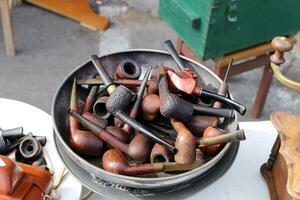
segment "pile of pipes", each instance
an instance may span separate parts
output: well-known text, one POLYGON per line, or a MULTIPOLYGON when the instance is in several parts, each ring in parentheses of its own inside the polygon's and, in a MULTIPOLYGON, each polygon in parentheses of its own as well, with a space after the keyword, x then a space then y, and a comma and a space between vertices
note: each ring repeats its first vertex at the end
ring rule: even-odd
MULTIPOLYGON (((235 113, 245 114, 246 108, 229 97, 226 80, 222 84, 217 94, 203 89, 199 83, 202 75, 185 65, 177 54, 171 42, 166 40, 165 45, 177 64, 177 71, 165 66, 148 66, 145 72, 132 60, 124 60, 118 66, 113 77, 110 77, 97 56, 91 56, 91 60, 99 75, 93 78, 74 79, 71 94, 69 114, 70 142, 72 149, 80 155, 102 157, 102 168, 113 173, 128 175, 139 175, 162 172, 182 172, 191 170, 207 162, 220 152, 226 143, 245 140, 244 130, 240 130, 230 133, 226 133, 225 129, 235 117, 235 113), (93 83, 84 104, 80 106, 77 93, 77 85, 87 85, 93 83), (138 79, 143 75, 143 80, 138 79)), ((228 77, 229 69, 226 76, 228 77)))
POLYGON ((46 145, 47 139, 45 136, 36 136, 31 133, 25 134, 23 132, 23 128, 21 127, 14 128, 5 130, 0 129, 0 155, 4 155, 10 158, 11 160, 35 166, 38 166, 51 172, 51 166, 49 166, 50 160, 47 152, 42 148, 46 145))

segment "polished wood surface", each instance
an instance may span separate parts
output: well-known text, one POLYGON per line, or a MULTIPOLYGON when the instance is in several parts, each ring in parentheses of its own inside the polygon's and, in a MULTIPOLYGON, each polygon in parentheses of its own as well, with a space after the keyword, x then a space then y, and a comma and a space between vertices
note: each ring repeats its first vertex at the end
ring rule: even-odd
POLYGON ((275 112, 271 114, 271 120, 278 132, 278 138, 274 145, 268 162, 264 164, 261 168, 261 172, 265 179, 268 185, 270 196, 272 200, 281 200, 300 199, 300 122, 300 116, 294 115, 284 112, 275 112))

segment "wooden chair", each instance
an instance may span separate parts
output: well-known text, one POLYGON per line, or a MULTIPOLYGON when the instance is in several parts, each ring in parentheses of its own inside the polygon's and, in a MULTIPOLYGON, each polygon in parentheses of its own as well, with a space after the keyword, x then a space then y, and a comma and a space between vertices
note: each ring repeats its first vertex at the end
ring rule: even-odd
MULTIPOLYGON (((263 44, 252 47, 235 52, 226 55, 220 58, 213 59, 214 63, 214 71, 222 80, 224 76, 227 68, 227 66, 231 59, 234 59, 234 63, 232 67, 230 76, 234 76, 241 73, 255 69, 260 67, 264 67, 264 69, 255 100, 251 113, 252 117, 257 118, 261 115, 268 93, 272 81, 273 75, 270 65, 269 55, 274 52, 274 50, 269 42, 263 44)), ((202 63, 203 63, 182 40, 178 37, 177 44, 177 52, 180 54, 202 63)))

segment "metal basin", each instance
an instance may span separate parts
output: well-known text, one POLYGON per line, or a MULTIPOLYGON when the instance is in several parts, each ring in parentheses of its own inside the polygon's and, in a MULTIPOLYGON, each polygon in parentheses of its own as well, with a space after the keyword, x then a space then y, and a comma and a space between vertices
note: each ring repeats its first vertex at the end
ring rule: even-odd
MULTIPOLYGON (((59 141, 60 148, 67 154, 69 158, 75 162, 81 168, 85 170, 92 176, 95 181, 102 180, 133 188, 155 189, 160 188, 165 188, 186 183, 200 176, 217 164, 226 153, 232 144, 226 144, 224 148, 213 158, 208 162, 201 166, 193 170, 179 174, 168 175, 164 174, 157 177, 137 177, 114 174, 106 171, 101 168, 101 158, 97 158, 83 157, 75 153, 69 146, 69 130, 67 126, 67 110, 69 106, 71 88, 74 77, 78 78, 96 75, 97 73, 90 61, 89 61, 76 69, 67 76, 58 89, 53 100, 52 111, 52 116, 55 134, 55 136, 59 141)), ((147 50, 131 50, 108 55, 100 58, 102 63, 111 76, 115 70, 117 65, 124 59, 131 59, 141 66, 143 71, 145 71, 145 67, 152 65, 164 65, 170 67, 176 67, 175 63, 169 54, 161 51, 147 50)), ((219 88, 221 81, 216 75, 204 66, 186 58, 183 58, 187 64, 199 73, 203 81, 204 88, 214 89, 219 88)), ((85 99, 88 93, 87 89, 83 87, 78 87, 78 94, 81 99, 85 99)), ((227 127, 227 131, 232 131, 237 130, 237 116, 234 121, 227 127)))

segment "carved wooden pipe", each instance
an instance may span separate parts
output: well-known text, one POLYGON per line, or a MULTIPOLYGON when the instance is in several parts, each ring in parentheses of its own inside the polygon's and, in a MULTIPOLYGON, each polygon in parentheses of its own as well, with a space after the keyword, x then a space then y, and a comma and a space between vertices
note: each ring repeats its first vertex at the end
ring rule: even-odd
POLYGON ((242 105, 232 100, 221 95, 216 94, 203 89, 194 79, 189 77, 190 76, 186 76, 184 71, 177 72, 177 73, 172 70, 167 70, 166 74, 168 81, 169 88, 174 91, 179 91, 184 93, 187 94, 196 96, 200 98, 202 97, 206 97, 214 100, 219 101, 229 106, 240 113, 241 115, 245 115, 246 110, 245 106, 242 105))
POLYGON ((232 133, 225 133, 225 131, 221 129, 212 126, 208 126, 205 130, 203 134, 203 137, 199 138, 196 139, 196 142, 199 146, 202 151, 207 155, 214 155, 218 153, 223 147, 225 143, 244 140, 246 139, 244 132, 244 130, 239 130, 232 133))
POLYGON ((148 159, 150 153, 151 147, 151 142, 141 134, 136 134, 136 135, 129 145, 121 141, 115 137, 110 134, 109 132, 98 126, 89 120, 83 117, 78 113, 72 110, 69 110, 68 112, 70 116, 71 116, 78 120, 81 125, 91 131, 94 135, 94 136, 99 137, 106 142, 112 146, 118 149, 133 159, 140 162, 143 162, 148 159))
POLYGON ((92 87, 85 101, 82 111, 82 113, 89 112, 91 112, 91 110, 95 101, 95 100, 97 96, 98 90, 98 86, 92 86, 92 87))
POLYGON ((93 55, 91 59, 94 65, 106 86, 107 86, 107 90, 110 95, 110 96, 106 104, 106 106, 107 110, 111 113, 116 117, 117 117, 125 123, 129 125, 137 131, 142 134, 148 137, 155 142, 161 144, 165 146, 171 151, 174 153, 176 152, 176 148, 175 148, 171 145, 167 143, 155 135, 150 131, 143 125, 136 120, 129 116, 124 112, 131 102, 133 98, 133 94, 131 90, 122 85, 117 87, 113 84, 112 80, 100 62, 97 56, 93 55))
POLYGON ((158 95, 156 94, 148 94, 148 95, 144 97, 142 104, 142 108, 143 118, 144 120, 151 121, 155 119, 160 113, 160 99, 158 95))
POLYGON ((140 66, 134 61, 130 59, 124 59, 118 66, 116 69, 115 76, 120 79, 138 79, 141 74, 142 71, 140 66))
POLYGON ((162 172, 179 171, 188 171, 196 168, 200 166, 200 164, 195 162, 195 163, 184 165, 172 162, 173 163, 162 163, 144 164, 130 165, 124 156, 121 152, 115 149, 111 149, 107 151, 103 154, 102 161, 102 165, 105 170, 111 172, 111 173, 127 175, 136 175, 154 173, 162 172))
MULTIPOLYGON (((113 83, 117 85, 122 85, 130 87, 131 86, 138 87, 141 85, 142 81, 143 80, 127 79, 115 79, 114 78, 113 83)), ((98 77, 94 78, 82 78, 77 81, 77 84, 82 85, 105 85, 105 83, 98 77)), ((158 89, 158 79, 151 79, 147 81, 147 93, 150 94, 157 93, 158 89)))
POLYGON ((177 137, 175 143, 175 147, 177 148, 177 152, 174 157, 176 162, 182 164, 189 164, 195 162, 196 156, 196 143, 195 139, 193 135, 186 127, 182 122, 178 121, 175 119, 171 119, 171 123, 177 133, 177 137))
MULTIPOLYGON (((73 150, 80 154, 92 156, 99 156, 102 152, 103 145, 103 141, 88 131, 84 131, 79 129, 80 128, 79 124, 77 120, 71 116, 69 117, 70 123, 70 144, 73 150)), ((70 108, 74 110, 75 111, 79 112, 78 100, 76 84, 76 80, 75 78, 73 84, 72 88, 70 104, 70 108)))
POLYGON ((107 96, 103 96, 96 100, 96 101, 93 107, 93 113, 98 116, 105 119, 108 119, 111 115, 106 109, 106 102, 109 97, 107 96))
POLYGON ((233 118, 234 114, 233 110, 227 109, 219 109, 207 107, 200 106, 198 105, 192 104, 173 94, 168 89, 166 77, 162 77, 160 80, 159 86, 160 108, 160 112, 164 117, 169 118, 174 118, 185 122, 189 120, 192 116, 192 115, 199 114, 217 116, 229 118, 233 118))
POLYGON ((153 163, 159 163, 170 162, 174 160, 174 155, 168 149, 161 145, 157 143, 153 146, 153 147, 151 151, 150 158, 150 162, 153 163))
MULTIPOLYGON (((186 124, 194 135, 199 136, 201 137, 206 127, 211 126, 217 126, 217 125, 219 122, 219 118, 214 116, 207 116, 199 115, 195 115, 190 118, 190 119, 186 124)), ((228 92, 228 85, 227 83, 232 65, 233 61, 232 58, 231 60, 226 71, 226 73, 223 82, 222 82, 218 92, 219 95, 226 96, 228 92)), ((216 101, 213 104, 213 108, 222 108, 223 106, 222 102, 216 101)))

